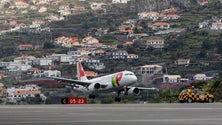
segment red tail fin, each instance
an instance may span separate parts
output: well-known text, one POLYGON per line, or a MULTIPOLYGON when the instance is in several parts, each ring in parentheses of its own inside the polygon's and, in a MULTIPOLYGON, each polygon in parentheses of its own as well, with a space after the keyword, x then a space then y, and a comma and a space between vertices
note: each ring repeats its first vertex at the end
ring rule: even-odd
POLYGON ((82 66, 81 62, 77 62, 77 70, 78 80, 85 81, 87 81, 88 80, 85 74, 85 72, 82 66))

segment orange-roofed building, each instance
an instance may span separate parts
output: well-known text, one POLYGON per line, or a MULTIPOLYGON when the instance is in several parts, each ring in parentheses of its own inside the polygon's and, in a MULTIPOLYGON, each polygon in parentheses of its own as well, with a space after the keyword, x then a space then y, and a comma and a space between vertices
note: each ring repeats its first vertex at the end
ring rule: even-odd
POLYGON ((19 2, 15 2, 15 6, 19 9, 27 8, 29 5, 28 3, 21 1, 17 1, 19 2))
POLYGON ((95 78, 93 77, 98 77, 98 73, 97 73, 93 71, 85 71, 86 76, 88 77, 95 78))
POLYGON ((127 59, 138 59, 140 57, 136 54, 128 54, 127 57, 127 59))
POLYGON ((34 49, 32 44, 20 44, 19 46, 19 50, 22 51, 29 51, 34 49))
POLYGON ((5 75, 1 73, 0 74, 0 81, 4 76, 5 78, 5 75))
POLYGON ((170 8, 166 9, 162 12, 167 13, 173 13, 177 12, 177 9, 175 8, 170 8))
POLYGON ((98 50, 94 53, 97 55, 104 55, 106 51, 101 49, 98 50))
POLYGON ((170 24, 166 22, 157 22, 153 23, 150 27, 154 30, 163 29, 169 29, 170 28, 170 24))
POLYGON ((127 41, 123 44, 126 46, 130 46, 134 44, 134 42, 132 41, 127 41))

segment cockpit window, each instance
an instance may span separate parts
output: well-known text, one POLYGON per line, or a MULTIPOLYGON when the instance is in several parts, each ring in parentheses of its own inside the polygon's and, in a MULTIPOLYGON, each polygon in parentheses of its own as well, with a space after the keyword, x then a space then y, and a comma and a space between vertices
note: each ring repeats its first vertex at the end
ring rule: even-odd
POLYGON ((126 73, 125 75, 127 76, 131 75, 135 75, 131 73, 126 73))

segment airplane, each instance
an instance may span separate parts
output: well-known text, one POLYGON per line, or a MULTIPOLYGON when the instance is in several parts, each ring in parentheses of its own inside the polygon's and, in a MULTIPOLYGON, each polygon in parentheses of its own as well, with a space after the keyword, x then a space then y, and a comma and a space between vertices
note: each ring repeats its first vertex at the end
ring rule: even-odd
POLYGON ((90 79, 88 79, 86 75, 82 65, 81 62, 77 62, 77 72, 78 80, 73 79, 69 79, 61 77, 47 77, 50 78, 60 81, 70 83, 70 85, 73 91, 80 92, 87 94, 89 94, 89 98, 91 99, 95 99, 95 94, 102 93, 118 92, 117 93, 117 97, 115 97, 115 101, 118 102, 122 101, 121 100, 120 96, 121 92, 124 92, 125 95, 139 95, 140 91, 143 90, 159 90, 156 88, 134 87, 130 85, 137 83, 137 78, 135 74, 133 72, 129 71, 123 71, 107 75, 96 78, 90 79))

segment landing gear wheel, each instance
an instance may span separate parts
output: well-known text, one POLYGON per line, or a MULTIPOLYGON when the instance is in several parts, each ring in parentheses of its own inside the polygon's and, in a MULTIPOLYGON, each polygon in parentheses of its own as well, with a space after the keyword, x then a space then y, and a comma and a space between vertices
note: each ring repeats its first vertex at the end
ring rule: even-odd
POLYGON ((89 99, 95 99, 95 95, 90 94, 89 97, 89 99))
POLYGON ((120 102, 121 100, 121 98, 119 97, 115 97, 115 102, 120 102))

